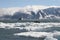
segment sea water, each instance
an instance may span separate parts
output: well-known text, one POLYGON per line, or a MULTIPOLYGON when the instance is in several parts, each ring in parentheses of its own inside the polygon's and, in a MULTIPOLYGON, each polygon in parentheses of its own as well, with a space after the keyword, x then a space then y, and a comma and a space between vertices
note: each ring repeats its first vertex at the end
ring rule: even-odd
POLYGON ((30 22, 20 23, 16 22, 18 23, 6 23, 0 22, 0 40, 60 40, 60 23, 36 23, 30 22))

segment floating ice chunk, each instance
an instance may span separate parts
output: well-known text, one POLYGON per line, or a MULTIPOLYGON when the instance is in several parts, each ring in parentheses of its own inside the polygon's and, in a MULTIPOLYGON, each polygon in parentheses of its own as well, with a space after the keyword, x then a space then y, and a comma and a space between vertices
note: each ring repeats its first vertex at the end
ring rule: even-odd
POLYGON ((52 37, 48 37, 48 36, 43 40, 59 40, 57 39, 52 37))
POLYGON ((50 33, 44 32, 24 32, 22 33, 16 33, 13 35, 20 36, 26 36, 37 37, 37 38, 42 37, 47 37, 45 36, 50 35, 50 33))

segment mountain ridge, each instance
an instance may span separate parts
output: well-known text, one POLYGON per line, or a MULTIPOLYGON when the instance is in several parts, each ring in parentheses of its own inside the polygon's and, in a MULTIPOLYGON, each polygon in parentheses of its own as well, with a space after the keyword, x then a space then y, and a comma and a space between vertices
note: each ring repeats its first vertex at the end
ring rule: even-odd
POLYGON ((1 8, 0 11, 0 19, 17 19, 21 18, 26 19, 60 19, 60 6, 28 6, 19 8, 18 7, 14 8, 1 8))

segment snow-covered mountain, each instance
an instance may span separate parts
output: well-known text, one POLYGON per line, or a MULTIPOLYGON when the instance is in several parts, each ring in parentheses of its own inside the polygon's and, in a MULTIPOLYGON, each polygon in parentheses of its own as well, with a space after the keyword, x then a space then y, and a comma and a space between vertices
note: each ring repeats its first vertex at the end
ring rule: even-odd
POLYGON ((60 19, 60 6, 27 6, 25 7, 19 7, 7 8, 0 8, 0 19, 17 19, 21 18, 26 19, 48 19, 48 20, 52 19, 56 20, 54 19, 60 19))

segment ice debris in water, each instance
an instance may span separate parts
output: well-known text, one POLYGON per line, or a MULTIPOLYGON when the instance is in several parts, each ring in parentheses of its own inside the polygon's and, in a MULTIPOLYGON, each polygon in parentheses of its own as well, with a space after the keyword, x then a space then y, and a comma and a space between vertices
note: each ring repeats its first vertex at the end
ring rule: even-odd
POLYGON ((48 36, 43 40, 59 40, 57 39, 52 37, 48 37, 48 36))

